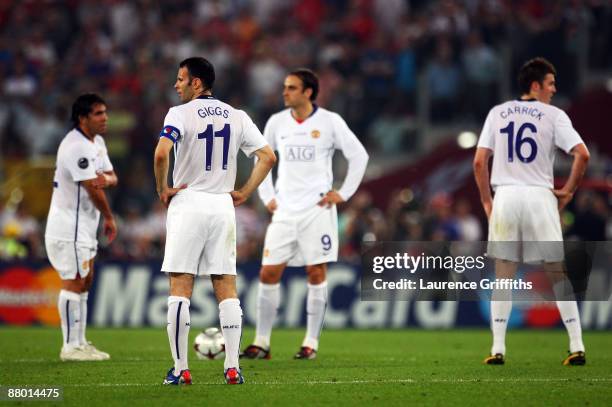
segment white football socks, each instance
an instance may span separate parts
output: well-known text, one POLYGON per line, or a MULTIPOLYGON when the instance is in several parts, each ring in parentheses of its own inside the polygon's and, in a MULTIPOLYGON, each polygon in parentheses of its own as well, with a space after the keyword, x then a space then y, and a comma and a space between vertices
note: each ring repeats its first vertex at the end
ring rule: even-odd
POLYGON ((219 318, 225 344, 225 356, 224 369, 233 368, 239 368, 239 352, 242 329, 242 310, 240 306, 240 301, 236 298, 231 298, 223 300, 219 304, 219 318))
POLYGON ((174 375, 178 376, 182 370, 188 369, 188 338, 190 327, 190 314, 189 312, 190 300, 184 297, 176 296, 169 296, 168 300, 167 331, 171 350, 174 361, 174 375))
POLYGON ((79 339, 80 345, 87 345, 86 333, 87 321, 87 316, 88 308, 87 304, 88 300, 88 292, 81 292, 80 295, 80 324, 81 328, 79 334, 79 339))
POLYGON ((60 316, 63 339, 63 348, 69 349, 80 346, 80 331, 82 330, 81 323, 81 297, 79 293, 77 293, 61 289, 58 300, 58 308, 60 316))
POLYGON ((582 333, 579 313, 576 301, 556 301, 557 306, 564 324, 567 330, 570 341, 569 347, 571 353, 580 351, 584 352, 585 348, 582 339, 582 333))
POLYGON ((276 319, 281 298, 280 283, 274 284, 267 284, 260 281, 258 290, 257 305, 256 336, 255 335, 254 345, 264 348, 269 350, 270 346, 271 334, 274 323, 276 319))
POLYGON ((569 347, 571 352, 586 351, 582 339, 582 332, 579 312, 571 284, 568 280, 564 279, 564 280, 557 282, 553 287, 554 294, 557 299, 556 304, 560 313, 560 315, 568 333, 570 342, 569 347))
POLYGON ((491 300, 491 329, 493 336, 493 345, 491 350, 491 354, 494 355, 499 353, 505 355, 506 350, 505 343, 505 339, 507 327, 512 307, 511 292, 504 290, 494 290, 493 293, 492 298, 502 298, 505 300, 491 300))
POLYGON ((307 331, 302 346, 310 347, 316 350, 318 349, 320 335, 323 326, 328 294, 326 281, 319 284, 308 284, 307 305, 307 331))

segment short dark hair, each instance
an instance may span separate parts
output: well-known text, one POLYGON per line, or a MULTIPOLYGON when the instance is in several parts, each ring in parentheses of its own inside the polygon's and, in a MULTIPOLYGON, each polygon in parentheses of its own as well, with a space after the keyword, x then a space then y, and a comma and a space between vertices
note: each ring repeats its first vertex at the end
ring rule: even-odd
POLYGON ((191 78, 199 78, 203 83, 205 90, 212 90, 215 79, 215 71, 213 65, 206 59, 202 57, 191 57, 182 61, 179 65, 180 69, 185 66, 191 78))
POLYGON ((547 74, 551 74, 556 75, 556 70, 553 64, 544 58, 542 57, 537 57, 526 62, 521 68, 519 72, 518 79, 519 90, 524 94, 528 94, 531 88, 531 84, 535 81, 542 84, 547 74))
POLYGON ((72 106, 71 119, 72 123, 76 126, 80 125, 79 124, 79 118, 83 116, 87 116, 92 110, 94 105, 99 104, 106 105, 106 102, 98 95, 94 93, 86 93, 78 96, 72 106))
POLYGON ((311 101, 315 101, 319 91, 319 81, 317 76, 312 70, 305 68, 300 68, 290 72, 289 74, 298 77, 302 81, 304 90, 310 88, 312 91, 310 98, 311 101))

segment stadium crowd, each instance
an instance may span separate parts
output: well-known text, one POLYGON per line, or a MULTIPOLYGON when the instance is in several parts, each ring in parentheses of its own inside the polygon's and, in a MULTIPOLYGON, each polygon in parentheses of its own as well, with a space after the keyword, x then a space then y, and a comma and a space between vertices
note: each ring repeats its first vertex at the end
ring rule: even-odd
MULTIPOLYGON (((340 257, 342 261, 359 263, 361 250, 363 242, 386 241, 475 241, 486 239, 486 227, 474 213, 481 208, 473 208, 468 200, 461 198, 455 199, 442 192, 426 202, 415 198, 409 189, 395 191, 387 208, 382 210, 373 206, 370 193, 362 191, 357 193, 352 200, 340 207, 339 222, 340 257)), ((100 258, 105 259, 139 261, 162 258, 164 245, 166 210, 159 202, 155 202, 151 211, 142 213, 134 205, 118 218, 119 235, 116 242, 108 246, 102 244, 100 258)), ((12 208, 3 208, 0 212, 0 259, 45 258, 43 239, 44 224, 23 210, 23 204, 12 208)), ((566 238, 573 240, 598 241, 612 240, 612 217, 604 195, 590 191, 583 191, 578 194, 574 203, 563 213, 563 227, 566 238)), ((270 217, 257 208, 256 202, 252 200, 245 205, 236 208, 237 230, 237 255, 240 262, 260 261, 265 231, 270 217)))
MULTIPOLYGON (((431 118, 434 123, 465 121, 480 123, 489 108, 498 101, 504 51, 516 62, 531 54, 543 55, 562 68, 559 73, 560 92, 570 96, 576 91, 577 59, 584 30, 609 32, 589 44, 588 63, 593 68, 610 66, 610 7, 601 1, 409 0, 166 0, 74 0, 56 1, 28 0, 0 2, 0 161, 53 156, 68 127, 68 110, 76 94, 94 90, 107 100, 110 116, 106 141, 121 183, 110 200, 121 219, 120 243, 105 249, 103 254, 124 260, 161 256, 164 211, 156 201, 150 160, 166 110, 179 102, 172 87, 178 61, 193 55, 207 56, 221 73, 213 93, 230 104, 246 109, 262 130, 269 115, 280 109, 282 81, 288 69, 300 66, 312 67, 320 76, 321 88, 317 103, 341 114, 372 154, 415 148, 411 133, 423 79, 431 102, 431 118)), ((406 191, 399 191, 388 208, 374 208, 367 193, 361 193, 340 209, 341 258, 355 259, 362 240, 401 239, 482 239, 483 229, 468 202, 441 195, 429 202, 408 201, 406 191)), ((43 256, 41 241, 45 220, 32 218, 22 203, 6 205, 1 214, 3 237, 0 252, 23 253, 15 243, 24 244, 32 256, 43 256)), ((237 211, 239 234, 239 259, 257 259, 268 216, 255 201, 237 211)), ((602 218, 605 237, 608 206, 594 195, 574 204, 574 219, 587 212, 592 220, 602 218)))

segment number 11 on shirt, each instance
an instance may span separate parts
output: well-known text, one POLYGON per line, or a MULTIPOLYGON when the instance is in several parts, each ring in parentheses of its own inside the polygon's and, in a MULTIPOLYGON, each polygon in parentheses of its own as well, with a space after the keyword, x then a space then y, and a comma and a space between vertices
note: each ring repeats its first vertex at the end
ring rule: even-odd
POLYGON ((205 167, 206 171, 211 171, 211 166, 214 137, 223 137, 223 148, 222 169, 227 170, 228 155, 230 136, 230 124, 225 124, 223 128, 219 131, 213 132, 213 125, 209 124, 206 128, 204 132, 198 134, 198 139, 204 139, 206 143, 205 147, 206 149, 205 167))

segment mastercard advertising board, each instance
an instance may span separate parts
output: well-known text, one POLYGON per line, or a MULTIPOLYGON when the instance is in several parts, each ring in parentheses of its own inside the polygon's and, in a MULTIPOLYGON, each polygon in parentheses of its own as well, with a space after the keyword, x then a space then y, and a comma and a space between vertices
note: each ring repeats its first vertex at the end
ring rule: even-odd
POLYGON ((59 324, 60 320, 57 309, 57 301, 61 286, 61 281, 58 275, 52 267, 43 263, 36 265, 32 263, 20 263, 8 264, 0 264, 0 321, 5 324, 18 325, 30 325, 37 324, 54 326, 59 324))
MULTIPOLYGON (((419 301, 409 297, 395 301, 363 301, 360 296, 360 266, 337 262, 328 269, 328 287, 330 299, 326 319, 326 327, 340 329, 350 327, 362 329, 415 327, 427 329, 450 329, 460 327, 489 327, 490 303, 486 297, 476 301, 419 301)), ((91 326, 104 327, 130 327, 153 326, 161 327, 166 325, 168 287, 167 276, 159 271, 161 265, 160 261, 144 262, 101 262, 96 265, 96 275, 90 291, 88 309, 91 326)), ((18 325, 59 326, 57 303, 61 282, 58 275, 48 263, 38 262, 0 263, 0 325, 18 325)), ((287 268, 281 289, 286 302, 278 314, 278 325, 284 327, 305 326, 306 278, 302 268, 287 268)), ((509 322, 512 327, 562 328, 555 302, 515 302, 509 322)), ((238 264, 238 293, 244 308, 245 324, 254 326, 256 318, 259 263, 238 264)), ((218 323, 218 310, 209 279, 199 279, 196 283, 191 305, 191 320, 197 326, 212 326, 218 323)), ((579 305, 583 329, 612 330, 612 301, 585 301, 579 305)), ((548 281, 540 281, 544 286, 548 281)))

